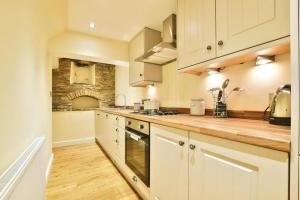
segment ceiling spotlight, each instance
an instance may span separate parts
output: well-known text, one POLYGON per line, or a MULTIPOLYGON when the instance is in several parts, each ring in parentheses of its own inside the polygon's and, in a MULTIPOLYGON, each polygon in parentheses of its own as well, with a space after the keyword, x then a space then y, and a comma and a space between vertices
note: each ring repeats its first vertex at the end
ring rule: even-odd
POLYGON ((97 26, 96 25, 94 22, 90 22, 89 25, 90 28, 93 29, 97 26))
POLYGON ((261 65, 265 65, 271 63, 275 61, 275 56, 258 56, 256 60, 256 64, 257 66, 261 65))
POLYGON ((208 70, 208 74, 210 75, 217 74, 220 72, 220 68, 212 68, 208 70))

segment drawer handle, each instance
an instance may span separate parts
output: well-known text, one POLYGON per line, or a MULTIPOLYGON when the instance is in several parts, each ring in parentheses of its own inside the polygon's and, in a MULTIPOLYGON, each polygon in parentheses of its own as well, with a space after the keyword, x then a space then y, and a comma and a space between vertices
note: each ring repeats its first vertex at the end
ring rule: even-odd
POLYGON ((221 39, 219 42, 218 40, 218 45, 221 46, 225 45, 224 44, 224 43, 221 39))
POLYGON ((211 44, 210 46, 209 44, 206 48, 207 50, 211 50, 212 48, 211 44))
POLYGON ((183 141, 179 141, 178 143, 180 146, 184 146, 185 143, 183 141))
POLYGON ((193 150, 197 147, 195 145, 191 144, 189 145, 191 146, 189 146, 191 150, 193 150))
POLYGON ((137 177, 135 176, 133 176, 132 179, 134 182, 137 182, 137 177))
POLYGON ((142 75, 144 74, 139 74, 140 77, 144 76, 142 75))
POLYGON ((119 143, 119 142, 116 138, 115 143, 119 143))
POLYGON ((119 129, 117 128, 114 130, 117 132, 119 132, 119 129))
POLYGON ((117 116, 116 118, 117 122, 119 119, 117 116))

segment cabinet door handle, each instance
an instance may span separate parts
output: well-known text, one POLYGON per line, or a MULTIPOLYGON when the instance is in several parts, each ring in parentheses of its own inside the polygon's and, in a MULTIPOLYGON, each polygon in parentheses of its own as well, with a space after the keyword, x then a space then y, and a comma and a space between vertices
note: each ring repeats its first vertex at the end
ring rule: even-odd
POLYGON ((108 118, 108 114, 106 114, 106 118, 108 118))
POLYGON ((221 46, 225 45, 224 44, 224 43, 221 39, 219 42, 218 40, 218 45, 221 46))
POLYGON ((99 112, 97 115, 98 116, 100 116, 99 112))
POLYGON ((179 141, 178 143, 181 147, 182 146, 185 144, 183 141, 179 141))
POLYGON ((117 128, 114 130, 117 132, 119 132, 119 129, 117 128))
POLYGON ((137 182, 137 177, 135 176, 133 176, 132 180, 135 182, 137 182))
POLYGON ((140 73, 139 76, 142 77, 144 75, 140 73))
POLYGON ((193 150, 197 147, 195 145, 191 144, 189 146, 191 150, 193 150))
POLYGON ((212 48, 211 44, 210 46, 209 44, 206 48, 207 50, 211 50, 212 48))
POLYGON ((116 117, 116 121, 120 120, 118 119, 120 118, 116 117))
POLYGON ((118 140, 116 138, 115 143, 118 143, 118 140))

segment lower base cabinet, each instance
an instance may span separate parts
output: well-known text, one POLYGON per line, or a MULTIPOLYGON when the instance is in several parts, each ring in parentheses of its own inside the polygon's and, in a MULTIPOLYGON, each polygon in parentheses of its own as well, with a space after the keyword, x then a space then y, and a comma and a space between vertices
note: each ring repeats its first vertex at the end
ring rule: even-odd
POLYGON ((150 193, 149 189, 132 171, 125 163, 125 117, 118 116, 100 111, 95 111, 95 121, 96 139, 103 149, 127 180, 137 192, 144 200, 148 200, 150 193))
POLYGON ((283 152, 218 138, 204 135, 197 133, 187 132, 158 125, 151 125, 151 185, 150 194, 151 200, 210 200, 264 200, 268 199, 277 200, 288 200, 288 154, 283 152))

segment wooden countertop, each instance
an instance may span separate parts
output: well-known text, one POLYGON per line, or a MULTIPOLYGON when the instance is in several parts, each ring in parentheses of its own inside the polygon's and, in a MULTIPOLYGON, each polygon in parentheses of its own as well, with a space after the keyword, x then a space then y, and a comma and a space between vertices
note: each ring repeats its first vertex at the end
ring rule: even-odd
POLYGON ((134 114, 132 110, 125 110, 103 109, 99 109, 102 111, 126 117, 137 119, 148 122, 185 130, 203 134, 222 138, 245 143, 263 147, 277 150, 285 152, 290 152, 291 132, 290 127, 274 125, 272 125, 265 121, 259 120, 253 120, 234 118, 216 118, 209 116, 192 116, 185 114, 174 115, 164 116, 150 116, 138 114, 134 114))

